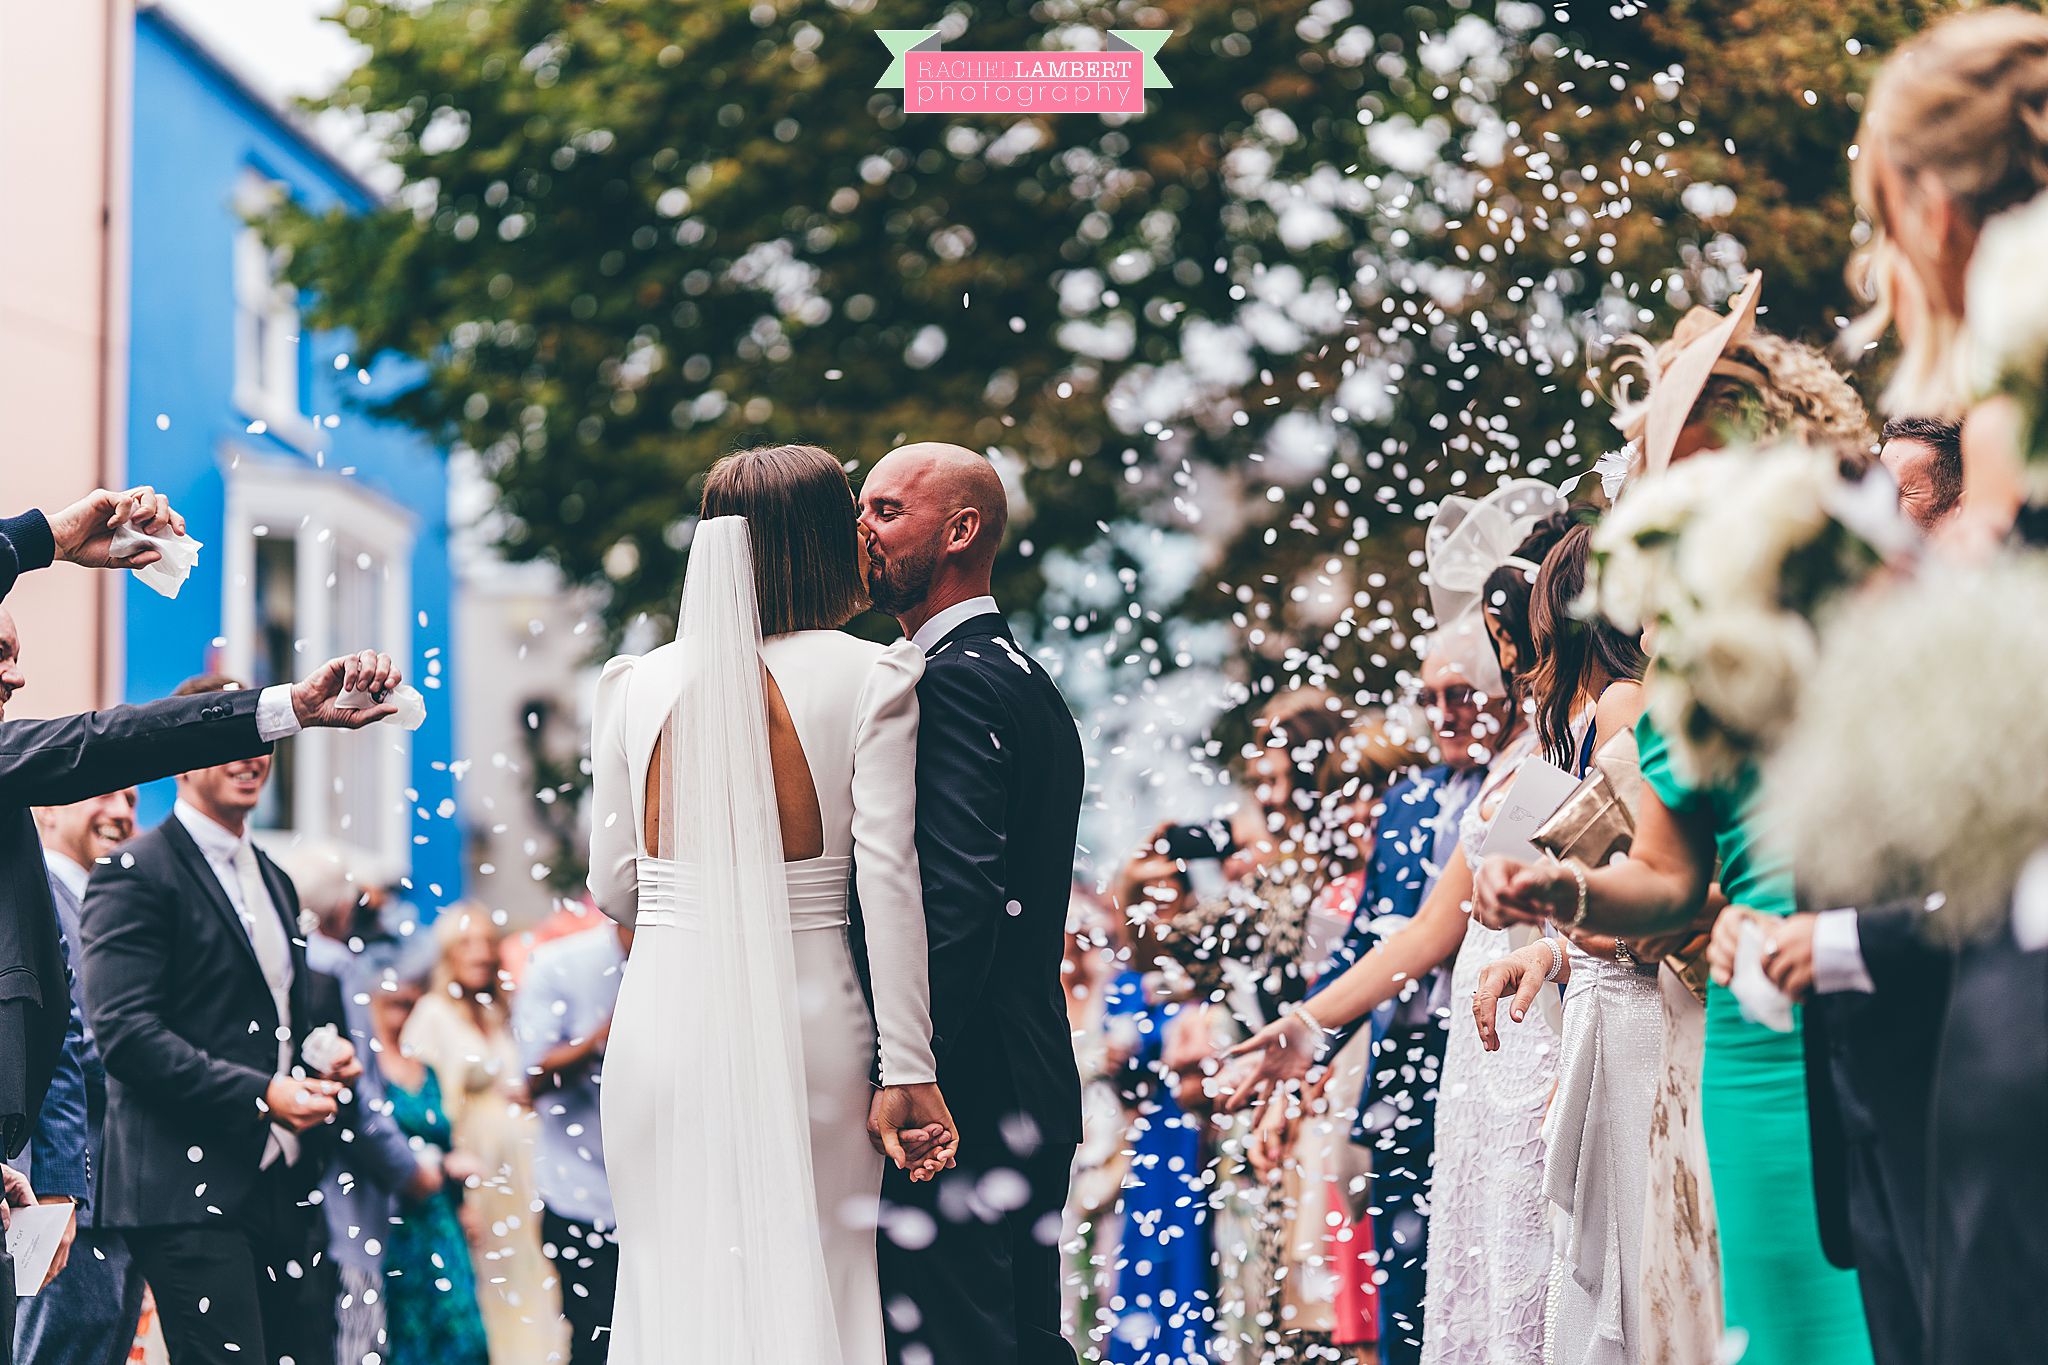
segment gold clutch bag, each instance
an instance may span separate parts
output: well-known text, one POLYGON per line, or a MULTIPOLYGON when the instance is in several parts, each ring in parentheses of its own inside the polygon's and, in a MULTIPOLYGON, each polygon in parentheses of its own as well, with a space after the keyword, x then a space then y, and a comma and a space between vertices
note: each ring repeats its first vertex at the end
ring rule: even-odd
POLYGON ((1633 732, 1625 729, 1611 737, 1594 755, 1591 772, 1530 837, 1533 843, 1561 860, 1572 857, 1591 869, 1602 867, 1631 845, 1635 828, 1634 814, 1644 787, 1633 732))
MULTIPOLYGON (((1595 752, 1592 771, 1530 838, 1533 843, 1559 859, 1573 858, 1590 868, 1602 867, 1632 846, 1636 812, 1644 786, 1633 730, 1622 730, 1595 752)), ((1704 947, 1689 956, 1674 954, 1663 959, 1663 965, 1673 972, 1696 999, 1704 1000, 1708 971, 1704 947)))

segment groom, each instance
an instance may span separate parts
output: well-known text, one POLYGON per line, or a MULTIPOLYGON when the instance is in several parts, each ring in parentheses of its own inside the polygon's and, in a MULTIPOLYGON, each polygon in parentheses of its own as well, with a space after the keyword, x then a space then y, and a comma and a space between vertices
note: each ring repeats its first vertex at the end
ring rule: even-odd
POLYGON ((990 591, 991 571, 1006 523, 1006 492, 988 460, 960 446, 927 441, 899 447, 877 462, 863 486, 860 518, 870 562, 870 596, 927 655, 919 696, 917 842, 928 925, 933 1026, 940 1088, 960 1130, 958 1164, 930 1182, 913 1183, 891 1165, 885 1174, 880 1263, 891 1359, 899 1365, 1073 1365, 1076 1355, 1060 1334, 1061 1268, 1058 1246, 1070 1166, 1081 1135, 1080 1093, 1060 977, 1084 766, 1076 722, 1047 672, 1017 647, 990 591))

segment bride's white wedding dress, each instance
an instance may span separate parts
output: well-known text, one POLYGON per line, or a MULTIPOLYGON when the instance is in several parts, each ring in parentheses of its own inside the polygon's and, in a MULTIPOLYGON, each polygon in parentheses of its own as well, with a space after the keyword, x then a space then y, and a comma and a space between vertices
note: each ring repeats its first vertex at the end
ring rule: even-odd
POLYGON ((884 1084, 933 1080, 925 931, 914 839, 918 650, 906 641, 887 648, 831 630, 759 638, 744 522, 722 517, 699 525, 677 643, 607 664, 599 684, 594 728, 591 892, 608 915, 637 927, 609 1039, 602 1102, 603 1142, 618 1218, 620 1268, 610 1356, 615 1365, 882 1364, 885 1349, 875 1243, 882 1164, 865 1133, 876 1056, 884 1084), (823 854, 784 863, 767 725, 778 692, 815 789, 823 854), (877 1019, 865 1003, 849 944, 849 882, 858 884, 877 1019), (650 774, 661 797, 661 846, 651 851, 644 835, 650 774))

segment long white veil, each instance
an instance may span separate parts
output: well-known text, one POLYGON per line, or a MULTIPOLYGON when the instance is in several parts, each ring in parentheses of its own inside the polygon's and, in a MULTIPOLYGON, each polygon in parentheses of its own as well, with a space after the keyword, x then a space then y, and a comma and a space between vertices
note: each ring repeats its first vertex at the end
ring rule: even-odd
POLYGON ((709 1363, 841 1362, 815 1201, 794 951, 771 756, 751 537, 743 516, 702 520, 692 544, 677 626, 683 679, 665 734, 658 855, 678 863, 678 904, 699 932, 683 935, 662 985, 699 1027, 669 1041, 679 1082, 657 1138, 664 1189, 655 1191, 649 1208, 692 1210, 688 1226, 664 1228, 656 1239, 673 1263, 662 1267, 662 1281, 709 1311, 662 1314, 676 1339, 658 1344, 664 1359, 709 1363))

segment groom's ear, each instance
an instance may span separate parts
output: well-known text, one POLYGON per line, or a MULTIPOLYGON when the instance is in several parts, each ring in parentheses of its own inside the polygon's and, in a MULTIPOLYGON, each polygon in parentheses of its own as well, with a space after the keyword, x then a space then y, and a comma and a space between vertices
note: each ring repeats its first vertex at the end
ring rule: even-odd
POLYGON ((978 508, 966 507, 956 512, 948 529, 949 549, 964 550, 973 546, 982 528, 982 517, 978 508))

